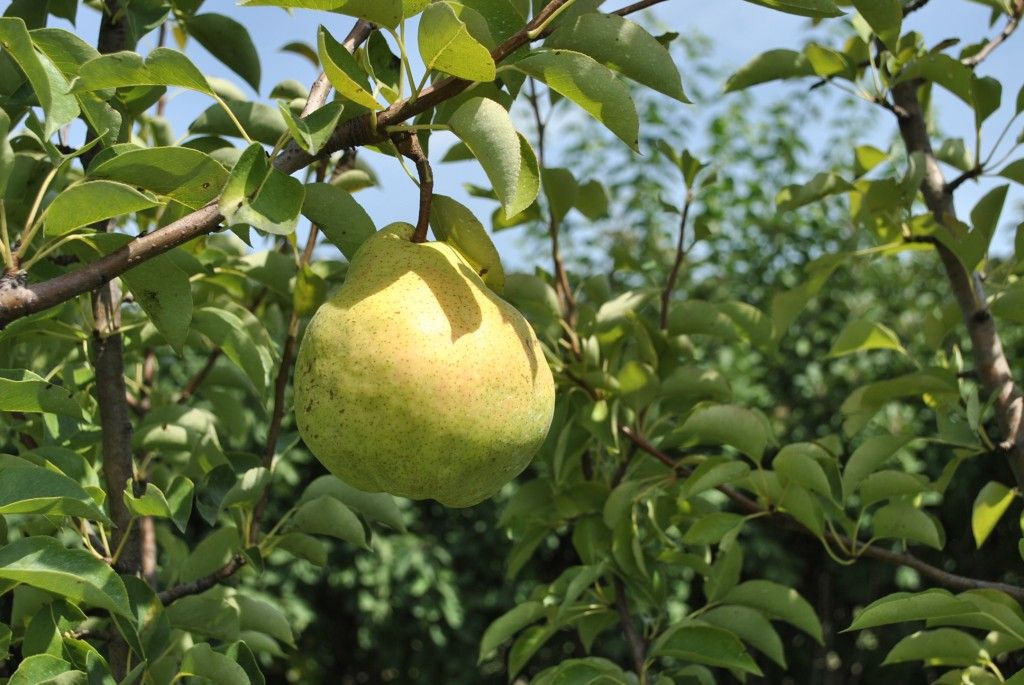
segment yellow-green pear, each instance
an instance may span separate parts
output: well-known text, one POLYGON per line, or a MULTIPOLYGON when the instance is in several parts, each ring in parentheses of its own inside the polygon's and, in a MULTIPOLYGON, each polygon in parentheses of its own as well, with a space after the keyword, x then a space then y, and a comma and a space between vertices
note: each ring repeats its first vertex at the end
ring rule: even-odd
POLYGON ((413 226, 399 222, 369 237, 354 256, 342 287, 316 312, 306 331, 298 356, 295 374, 295 405, 298 428, 309 449, 330 471, 354 487, 418 499, 431 498, 453 508, 473 505, 488 497, 523 470, 547 435, 554 408, 554 383, 534 331, 518 311, 493 293, 455 248, 440 242, 413 243, 413 226))

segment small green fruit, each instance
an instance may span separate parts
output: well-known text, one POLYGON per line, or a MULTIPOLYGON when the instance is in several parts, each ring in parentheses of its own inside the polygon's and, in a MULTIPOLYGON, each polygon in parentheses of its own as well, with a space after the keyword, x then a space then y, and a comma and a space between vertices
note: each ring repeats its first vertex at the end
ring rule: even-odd
POLYGON ((412 225, 393 224, 367 239, 353 259, 343 286, 317 311, 307 329, 297 358, 295 382, 296 418, 301 435, 315 456, 333 473, 354 487, 418 499, 432 498, 450 507, 471 506, 490 496, 527 466, 549 430, 554 404, 554 382, 533 330, 519 312, 490 291, 462 256, 445 243, 412 243, 412 225))

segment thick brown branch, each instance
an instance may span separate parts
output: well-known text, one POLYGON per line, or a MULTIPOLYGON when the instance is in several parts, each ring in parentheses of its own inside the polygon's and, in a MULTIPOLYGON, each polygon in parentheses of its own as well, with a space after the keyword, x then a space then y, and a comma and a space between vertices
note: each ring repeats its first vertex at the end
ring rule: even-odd
MULTIPOLYGON (((936 243, 936 248, 971 338, 974 363, 985 392, 994 398, 994 410, 1003 438, 998 447, 1006 453, 1018 487, 1024 487, 1024 397, 1015 382, 994 320, 990 313, 978 279, 966 269, 954 253, 942 243, 936 243)), ((901 136, 909 153, 920 153, 923 157, 926 169, 921 188, 925 202, 939 224, 950 227, 956 219, 952 193, 948 189, 937 159, 932 149, 923 112, 917 97, 918 82, 905 82, 893 87, 894 102, 906 113, 898 119, 901 136)))
POLYGON ((674 262, 661 297, 660 328, 665 331, 668 327, 669 312, 671 297, 677 283, 680 269, 686 255, 685 240, 687 220, 693 199, 693 192, 687 188, 686 198, 681 215, 674 262))
POLYGON ((1019 25, 1024 14, 1024 0, 1018 0, 1009 19, 1001 32, 990 40, 976 53, 963 59, 962 63, 972 68, 974 68, 990 55, 997 47, 1004 42, 1015 32, 1019 25))
MULTIPOLYGON (((942 570, 908 553, 894 552, 875 545, 870 545, 842 536, 827 534, 828 539, 839 544, 843 549, 855 549, 858 556, 873 558, 895 565, 904 565, 915 569, 922 575, 945 587, 956 590, 981 589, 994 589, 1005 593, 1020 601, 1024 601, 1024 587, 958 575, 942 570)), ((757 515, 804 534, 817 537, 815 533, 782 512, 766 509, 756 502, 731 487, 725 485, 716 487, 743 512, 757 515)), ((649 442, 645 437, 625 426, 620 428, 621 434, 631 440, 640 450, 657 459, 681 476, 689 475, 691 469, 677 464, 675 459, 649 442)))

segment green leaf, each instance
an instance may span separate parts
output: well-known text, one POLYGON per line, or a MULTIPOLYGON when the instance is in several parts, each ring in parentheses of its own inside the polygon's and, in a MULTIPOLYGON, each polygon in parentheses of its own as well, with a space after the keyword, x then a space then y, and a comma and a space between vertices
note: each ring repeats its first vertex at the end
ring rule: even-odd
POLYGON ((832 0, 746 0, 748 2, 791 14, 816 18, 828 18, 840 16, 843 14, 832 0))
POLYGON ((396 27, 403 17, 403 0, 242 0, 239 4, 243 6, 276 6, 280 7, 330 11, 361 18, 386 27, 396 27))
POLYGON ((54 413, 78 419, 83 418, 83 408, 68 390, 30 371, 21 369, 0 369, 0 411, 6 411, 32 413, 54 413))
POLYGON ((728 405, 714 405, 697 409, 684 423, 679 432, 684 439, 692 439, 698 444, 725 444, 733 446, 756 461, 760 461, 769 442, 770 436, 764 420, 752 411, 743 407, 728 405))
POLYGON ((715 512, 701 517, 684 533, 682 540, 683 544, 698 545, 705 545, 716 544, 728 535, 740 528, 745 523, 745 517, 738 514, 726 512, 715 512))
POLYGON ((240 629, 245 630, 255 630, 266 634, 290 646, 294 646, 294 635, 288 619, 283 610, 277 605, 239 593, 234 596, 234 601, 238 604, 240 611, 240 629))
POLYGON ((948 90, 970 107, 974 108, 974 99, 972 86, 974 77, 972 70, 953 57, 942 53, 926 53, 911 60, 898 75, 897 82, 903 82, 919 78, 934 82, 948 90))
POLYGON ((809 76, 813 76, 815 72, 809 61, 802 53, 786 49, 774 49, 761 54, 756 57, 730 76, 725 85, 725 92, 731 92, 745 89, 751 86, 775 80, 809 76))
POLYGON ((617 15, 598 13, 588 13, 580 16, 570 23, 563 24, 545 41, 545 47, 566 49, 588 55, 606 66, 640 83, 685 103, 690 102, 683 89, 679 73, 668 50, 641 26, 617 15))
POLYGON ((842 75, 852 77, 855 68, 844 54, 816 43, 810 43, 805 47, 804 52, 816 75, 824 77, 830 77, 842 75))
MULTIPOLYGON (((1005 320, 1024 324, 1024 284, 1018 283, 1001 293, 992 304, 991 309, 993 315, 1005 320)), ((1018 239, 1023 249, 1024 247, 1024 227, 1018 230, 1018 239)), ((1024 248, 1020 253, 1024 256, 1024 248)))
POLYGON ((541 49, 514 63, 515 68, 545 83, 551 89, 574 102, 618 137, 632 149, 638 151, 639 120, 629 89, 617 78, 613 72, 589 56, 574 51, 541 49))
POLYGON ((328 495, 324 495, 308 501, 300 506, 290 522, 292 528, 305 533, 331 536, 364 548, 368 548, 364 526, 356 515, 338 499, 328 495))
MULTIPOLYGON (((282 135, 289 131, 278 108, 256 102, 242 102, 230 100, 226 102, 228 108, 238 120, 252 139, 271 146, 275 145, 282 135)), ((194 134, 202 134, 214 136, 239 137, 240 133, 237 126, 227 115, 223 107, 218 103, 208 108, 190 124, 189 131, 194 134)))
POLYGON ((770 658, 785 670, 786 664, 784 649, 781 639, 774 628, 761 612, 745 606, 733 605, 729 606, 718 606, 702 614, 701 619, 710 624, 729 631, 770 658))
POLYGON ((721 599, 723 603, 740 605, 757 609, 770 618, 784 621, 806 633, 816 640, 819 644, 823 644, 823 630, 813 607, 794 589, 768 580, 751 580, 738 585, 727 592, 721 599))
POLYGON ((177 678, 184 675, 202 678, 220 685, 250 685, 249 677, 241 665, 226 655, 216 652, 208 643, 200 643, 193 646, 184 653, 177 678))
POLYGON ((181 147, 154 147, 128 150, 107 159, 89 169, 89 178, 120 182, 162 196, 168 197, 192 209, 198 209, 218 196, 228 177, 228 172, 221 165, 208 155, 198 150, 181 147))
POLYGON ((944 619, 976 612, 975 606, 941 589, 931 589, 920 593, 901 592, 892 594, 874 601, 857 614, 847 631, 871 628, 879 626, 918 620, 944 619))
POLYGON ((750 468, 745 462, 721 457, 707 459, 691 472, 680 488, 680 497, 689 498, 717 486, 740 481, 750 473, 750 468))
POLYGON ((56 196, 44 213, 45 233, 52 236, 62 235, 97 222, 151 208, 160 204, 155 197, 123 183, 97 180, 72 185, 56 196))
POLYGON ((208 337, 216 346, 221 348, 227 357, 246 373, 257 393, 261 396, 267 387, 267 376, 272 362, 268 350, 263 350, 248 333, 242 320, 231 312, 213 307, 203 307, 193 313, 192 328, 208 337))
POLYGON ((851 494, 866 477, 884 464, 899 450, 913 440, 915 436, 905 435, 879 435, 867 439, 853 452, 847 462, 843 472, 843 488, 846 495, 851 494))
POLYGON ((279 108, 292 137, 301 148, 311 155, 316 155, 330 139, 340 119, 344 109, 344 104, 335 101, 326 104, 303 118, 299 117, 292 113, 291 108, 284 102, 279 103, 279 108))
POLYGON ((872 521, 873 532, 876 537, 883 538, 902 539, 927 545, 936 549, 942 549, 942 535, 934 520, 925 513, 908 502, 896 501, 887 504, 875 511, 872 521))
POLYGON ((29 464, 22 465, 15 463, 6 464, 0 461, 0 514, 39 514, 51 516, 75 516, 102 522, 112 526, 110 519, 97 505, 95 500, 75 481, 61 473, 29 464))
POLYGON ((36 51, 24 21, 16 17, 0 17, 0 46, 18 65, 28 80, 45 115, 44 136, 48 139, 57 131, 75 119, 80 111, 76 99, 68 93, 68 83, 49 57, 36 51))
POLYGON ((786 446, 781 449, 772 462, 772 467, 779 475, 792 482, 829 499, 833 498, 832 488, 824 469, 818 459, 822 455, 827 456, 827 452, 812 443, 795 443, 786 446))
POLYGON ((181 353, 187 338, 192 315, 193 303, 191 284, 188 275, 176 265, 170 256, 161 256, 141 263, 123 274, 122 279, 134 296, 135 302, 141 306, 154 325, 176 352, 181 353))
POLYGON ((989 481, 979 492, 973 503, 971 522, 972 530, 978 549, 982 546, 1012 502, 1015 497, 1015 491, 996 481, 989 481))
POLYGON ((447 2, 435 2, 425 8, 419 20, 418 41, 420 54, 426 68, 443 72, 469 81, 490 82, 496 78, 496 67, 488 49, 473 35, 465 22, 457 15, 455 7, 447 2))
POLYGON ((325 544, 320 540, 312 536, 298 532, 290 532, 275 538, 275 547, 286 551, 299 558, 321 567, 325 565, 327 560, 327 550, 325 544))
POLYGON ((1008 164, 999 172, 999 175, 1017 183, 1024 185, 1024 157, 1008 164))
POLYGON ((375 233, 376 229, 371 218, 358 202, 345 189, 326 183, 313 183, 305 185, 305 195, 302 208, 303 215, 319 227, 329 242, 336 246, 350 262, 360 245, 371 235, 375 233))
POLYGON ((829 352, 829 357, 838 357, 857 352, 876 349, 891 349, 902 353, 906 352, 895 332, 884 325, 865 320, 856 320, 847 324, 836 338, 829 352))
POLYGON ((775 199, 778 211, 789 211, 818 201, 831 195, 847 192, 854 189, 849 183, 838 175, 832 172, 818 174, 810 181, 804 184, 789 185, 780 190, 775 199))
POLYGON ((83 64, 79 70, 79 79, 73 84, 72 93, 138 86, 175 86, 214 96, 214 91, 200 70, 181 52, 169 48, 157 47, 144 60, 138 53, 125 51, 102 55, 83 64))
POLYGON ((73 668, 72 664, 59 657, 49 654, 37 654, 24 659, 8 681, 6 685, 87 685, 89 681, 87 673, 73 668))
POLYGON ((286 235, 293 233, 297 225, 304 198, 304 190, 302 182, 278 170, 272 166, 262 146, 256 142, 245 150, 232 170, 219 201, 219 208, 228 226, 247 225, 267 233, 286 235))
POLYGON ((525 627, 541 619, 545 614, 545 608, 541 602, 529 601, 515 607, 493 621, 486 629, 481 639, 479 652, 478 663, 482 661, 499 646, 525 627))
POLYGON ((431 203, 430 225, 439 241, 449 244, 464 258, 489 288, 500 294, 504 287, 505 277, 499 254, 486 230, 467 207, 449 197, 442 195, 434 195, 431 203))
POLYGON ((858 488, 862 506, 866 507, 877 502, 894 497, 913 496, 923 492, 928 486, 927 480, 923 477, 896 470, 882 470, 873 473, 862 480, 858 488))
POLYGON ((557 626, 549 625, 542 626, 531 626, 521 633, 510 649, 508 657, 508 673, 510 681, 514 679, 530 659, 557 630, 557 626))
POLYGON ((549 208, 555 220, 560 222, 575 204, 578 196, 579 187, 571 172, 567 169, 561 168, 546 168, 541 170, 542 185, 549 208))
POLYGON ((853 0, 853 4, 875 33, 890 50, 895 50, 900 36, 903 16, 903 8, 900 0, 853 0))
POLYGON ((714 626, 689 623, 670 628, 652 643, 649 654, 652 657, 670 657, 690 662, 733 669, 746 673, 761 675, 760 670, 739 639, 731 632, 714 626))
POLYGON ((63 596, 75 603, 85 603, 125 616, 131 615, 127 592, 121 579, 108 565, 85 550, 68 550, 56 539, 44 536, 20 538, 0 549, 0 580, 8 580, 21 583, 63 596))
POLYGON ((260 86, 261 68, 258 52, 247 29, 242 24, 227 16, 214 13, 189 15, 183 23, 188 33, 216 58, 245 80, 257 92, 260 86))
POLYGON ((471 98, 461 105, 450 117, 448 123, 452 130, 467 146, 483 167, 504 209, 506 218, 510 218, 532 205, 538 194, 540 177, 538 165, 532 149, 522 136, 518 134, 507 111, 495 101, 484 98, 471 98))
POLYGON ((327 29, 321 26, 318 33, 318 54, 323 68, 331 83, 342 97, 371 110, 376 110, 381 107, 372 94, 372 90, 369 84, 368 76, 349 51, 331 35, 327 29))
POLYGON ((924 666, 948 665, 953 666, 966 666, 974 664, 984 657, 982 643, 971 635, 962 631, 950 628, 941 628, 936 630, 916 632, 902 639, 891 649, 882 663, 886 665, 914 661, 922 661, 924 666))

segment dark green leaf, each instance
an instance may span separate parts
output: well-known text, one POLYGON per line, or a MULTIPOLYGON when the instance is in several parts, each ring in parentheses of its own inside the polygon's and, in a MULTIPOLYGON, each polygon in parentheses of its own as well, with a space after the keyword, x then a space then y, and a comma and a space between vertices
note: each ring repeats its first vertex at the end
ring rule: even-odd
POLYGON ((261 71, 259 56, 247 29, 242 24, 227 16, 214 13, 190 15, 184 23, 187 32, 192 36, 215 57, 244 79, 254 90, 259 91, 261 71))

